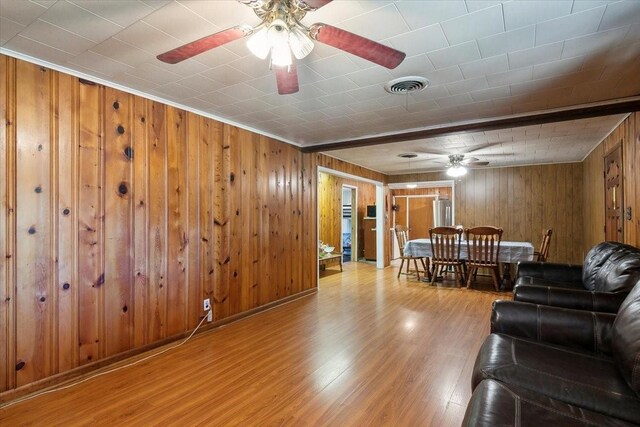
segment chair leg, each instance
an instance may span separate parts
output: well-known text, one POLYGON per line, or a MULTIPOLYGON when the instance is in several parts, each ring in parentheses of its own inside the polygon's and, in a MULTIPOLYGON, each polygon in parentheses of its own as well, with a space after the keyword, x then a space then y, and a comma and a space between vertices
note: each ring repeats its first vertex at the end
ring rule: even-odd
POLYGON ((425 274, 427 275, 428 280, 431 280, 430 265, 430 261, 428 257, 427 257, 423 259, 422 260, 424 267, 425 274))
POLYGON ((431 276, 431 285, 435 285, 435 281, 436 279, 439 266, 440 265, 434 264, 433 265, 433 270, 431 276))
POLYGON ((401 263, 401 265, 398 272, 397 278, 399 278, 402 272, 402 270, 405 260, 406 259, 402 258, 401 263))
POLYGON ((470 288, 472 280, 474 280, 475 276, 475 274, 477 271, 477 267, 473 266, 469 266, 468 269, 468 274, 466 288, 470 288))
POLYGON ((456 286, 461 286, 464 282, 464 277, 462 271, 462 266, 459 264, 455 264, 457 265, 454 265, 455 272, 456 286))
POLYGON ((417 259, 414 259, 414 264, 416 271, 416 273, 418 281, 420 280, 420 271, 418 265, 417 259))
POLYGON ((499 291, 499 276, 498 267, 493 267, 492 269, 491 267, 491 272, 494 284, 494 287, 496 291, 499 291))

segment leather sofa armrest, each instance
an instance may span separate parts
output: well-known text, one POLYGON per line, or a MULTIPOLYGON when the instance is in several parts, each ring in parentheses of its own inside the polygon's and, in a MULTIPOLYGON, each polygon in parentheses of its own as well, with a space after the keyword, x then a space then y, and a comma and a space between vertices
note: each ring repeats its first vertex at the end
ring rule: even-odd
POLYGON ((601 292, 545 286, 529 285, 517 285, 514 289, 514 300, 517 301, 572 309, 612 313, 616 314, 625 297, 629 294, 626 292, 601 292))
POLYGON ((513 301, 494 301, 491 320, 491 332, 523 338, 554 345, 578 349, 600 355, 611 356, 611 336, 613 323, 616 316, 613 314, 553 307, 513 301))
POLYGON ((565 264, 538 262, 526 262, 519 262, 516 275, 516 279, 527 277, 547 281, 550 286, 556 284, 563 287, 584 288, 582 284, 582 265, 565 264))

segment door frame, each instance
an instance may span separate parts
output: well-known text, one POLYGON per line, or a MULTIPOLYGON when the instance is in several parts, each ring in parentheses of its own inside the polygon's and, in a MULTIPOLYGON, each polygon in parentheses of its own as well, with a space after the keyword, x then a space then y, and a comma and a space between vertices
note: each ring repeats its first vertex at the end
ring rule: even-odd
MULTIPOLYGON (((382 182, 369 179, 321 166, 317 166, 316 176, 319 180, 319 174, 324 173, 353 180, 369 183, 375 185, 376 189, 376 242, 377 246, 376 255, 376 268, 380 269, 384 268, 384 223, 384 185, 382 182)), ((316 204, 316 236, 320 236, 320 211, 318 205, 320 187, 317 185, 316 204)), ((316 259, 319 264, 318 245, 316 241, 316 259)), ((319 282, 319 265, 318 263, 317 274, 318 284, 319 282)))
MULTIPOLYGON (((357 232, 358 228, 357 219, 357 210, 358 206, 357 202, 358 198, 358 187, 347 184, 342 184, 342 197, 341 210, 342 218, 344 218, 344 189, 347 188, 351 190, 351 257, 350 261, 357 261, 358 240, 358 236, 357 232)), ((342 243, 342 239, 340 243, 341 253, 343 250, 342 243)), ((342 225, 341 227, 341 235, 342 233, 342 225)))

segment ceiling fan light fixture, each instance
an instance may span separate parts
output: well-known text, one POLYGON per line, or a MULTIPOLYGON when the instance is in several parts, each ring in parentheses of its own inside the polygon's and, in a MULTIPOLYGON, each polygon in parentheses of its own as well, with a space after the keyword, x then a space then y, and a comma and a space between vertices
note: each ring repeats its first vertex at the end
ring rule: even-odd
POLYGON ((271 45, 267 37, 268 30, 267 27, 263 27, 252 35, 248 39, 246 44, 251 53, 257 57, 264 60, 268 55, 271 49, 271 45))
POLYGON ((463 166, 459 165, 453 165, 447 169, 447 175, 451 177, 459 177, 463 176, 467 173, 467 169, 463 166))
POLYGON ((297 59, 302 59, 308 55, 313 50, 314 46, 313 42, 308 35, 303 32, 299 27, 295 26, 289 31, 289 44, 292 52, 297 59))
POLYGON ((292 62, 291 51, 288 44, 279 44, 271 47, 271 63, 275 66, 283 67, 287 67, 291 66, 292 62))

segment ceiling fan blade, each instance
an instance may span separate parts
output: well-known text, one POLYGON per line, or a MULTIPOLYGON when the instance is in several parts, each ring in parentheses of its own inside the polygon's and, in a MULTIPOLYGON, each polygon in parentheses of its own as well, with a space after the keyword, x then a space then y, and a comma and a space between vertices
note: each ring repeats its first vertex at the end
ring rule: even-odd
POLYGON ((474 161, 472 162, 466 163, 467 166, 485 166, 489 164, 491 162, 487 161, 474 161))
POLYGON ((407 54, 350 32, 326 24, 316 23, 311 26, 310 31, 310 36, 314 39, 318 41, 350 53, 390 69, 396 68, 404 59, 407 54))
POLYGON ((202 38, 161 54, 156 58, 166 63, 175 64, 204 52, 215 48, 248 35, 252 33, 252 29, 247 26, 236 26, 202 38))
POLYGON ((466 154, 474 153, 475 152, 492 147, 497 145, 501 145, 503 143, 497 142, 499 143, 489 143, 480 145, 475 147, 470 150, 466 151, 466 154))
POLYGON ((324 6, 332 1, 333 0, 297 0, 298 4, 303 7, 299 7, 300 9, 307 10, 316 10, 324 6), (305 4, 308 7, 304 7, 305 4))
POLYGON ((290 67, 284 67, 274 66, 276 76, 278 92, 281 95, 291 94, 299 91, 297 71, 295 63, 293 61, 290 67))
POLYGON ((466 158, 465 156, 465 159, 460 163, 466 164, 479 161, 479 159, 475 157, 470 157, 466 158))

